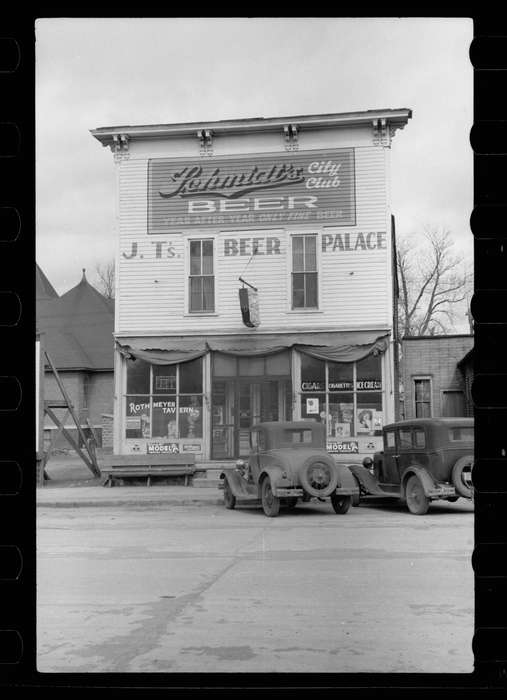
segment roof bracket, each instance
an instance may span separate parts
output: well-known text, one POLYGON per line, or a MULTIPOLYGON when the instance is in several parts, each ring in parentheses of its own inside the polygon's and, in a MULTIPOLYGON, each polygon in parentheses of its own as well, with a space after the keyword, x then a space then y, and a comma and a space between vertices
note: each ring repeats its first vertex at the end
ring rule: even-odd
POLYGON ((113 142, 110 147, 116 161, 118 161, 129 158, 129 136, 126 134, 114 134, 112 138, 113 138, 113 142))
POLYGON ((289 124, 283 126, 283 131, 285 139, 285 150, 290 151, 296 151, 299 149, 298 138, 298 127, 293 124, 289 124))
POLYGON ((381 146, 389 149, 391 145, 391 136, 394 135, 394 129, 391 127, 386 118, 381 118, 379 119, 373 119, 372 123, 373 129, 373 145, 377 146, 381 146))
POLYGON ((200 142, 200 156, 212 156, 213 152, 212 131, 207 129, 201 129, 197 131, 197 136, 200 142))

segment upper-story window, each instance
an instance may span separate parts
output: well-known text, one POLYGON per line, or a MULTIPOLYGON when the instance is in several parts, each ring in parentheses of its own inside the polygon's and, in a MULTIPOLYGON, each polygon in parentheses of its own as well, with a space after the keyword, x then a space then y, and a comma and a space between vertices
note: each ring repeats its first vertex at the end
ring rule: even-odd
POLYGON ((430 378, 413 378, 414 386, 414 392, 415 418, 432 417, 431 389, 431 382, 430 378))
POLYGON ((190 240, 189 308, 189 312, 213 312, 215 309, 215 288, 213 254, 213 239, 190 240))
POLYGON ((305 234, 292 236, 292 309, 318 308, 318 281, 317 258, 317 234, 305 234))

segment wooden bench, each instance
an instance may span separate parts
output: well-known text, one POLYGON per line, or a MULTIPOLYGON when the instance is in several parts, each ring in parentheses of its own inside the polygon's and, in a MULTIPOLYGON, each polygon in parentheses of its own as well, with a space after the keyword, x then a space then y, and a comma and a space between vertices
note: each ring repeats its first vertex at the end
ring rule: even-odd
POLYGON ((107 477, 103 485, 113 486, 116 479, 120 479, 140 477, 146 477, 148 486, 150 486, 152 477, 184 476, 186 487, 189 482, 189 478, 195 474, 195 454, 169 454, 165 455, 137 454, 128 455, 104 455, 100 462, 101 474, 107 477))

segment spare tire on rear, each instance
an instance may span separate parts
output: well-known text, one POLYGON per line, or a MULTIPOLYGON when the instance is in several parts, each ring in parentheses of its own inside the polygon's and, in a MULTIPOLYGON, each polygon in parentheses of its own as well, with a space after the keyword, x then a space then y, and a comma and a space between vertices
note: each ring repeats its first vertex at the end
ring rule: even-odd
POLYGON ((451 480, 458 494, 463 497, 468 498, 472 498, 473 492, 471 473, 473 465, 474 459, 472 455, 465 455, 457 460, 452 469, 451 480))
POLYGON ((299 474, 301 484, 305 492, 315 497, 324 497, 328 496, 335 491, 338 485, 338 471, 334 462, 331 458, 319 457, 314 456, 308 458, 303 464, 300 469, 299 474))

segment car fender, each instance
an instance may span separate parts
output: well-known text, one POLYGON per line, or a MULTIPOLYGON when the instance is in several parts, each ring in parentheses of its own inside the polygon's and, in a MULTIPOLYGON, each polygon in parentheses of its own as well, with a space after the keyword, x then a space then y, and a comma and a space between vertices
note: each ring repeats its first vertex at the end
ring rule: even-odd
POLYGON ((238 498, 242 498, 257 497, 257 488, 255 485, 248 483, 246 479, 235 469, 229 469, 221 472, 220 477, 221 480, 226 479, 234 496, 238 498))
POLYGON ((271 486, 274 490, 279 486, 289 486, 291 482, 286 476, 287 472, 281 466, 275 465, 264 466, 259 476, 258 483, 260 489, 262 482, 265 478, 270 478, 271 486))
POLYGON ((343 488, 352 489, 359 494, 359 489, 358 484, 353 474, 347 465, 337 464, 338 480, 338 488, 343 488))
POLYGON ((431 497, 431 496, 438 484, 430 473, 423 467, 412 465, 403 472, 401 487, 402 486, 400 494, 402 498, 405 498, 407 482, 411 475, 415 475, 419 478, 426 496, 431 497))

